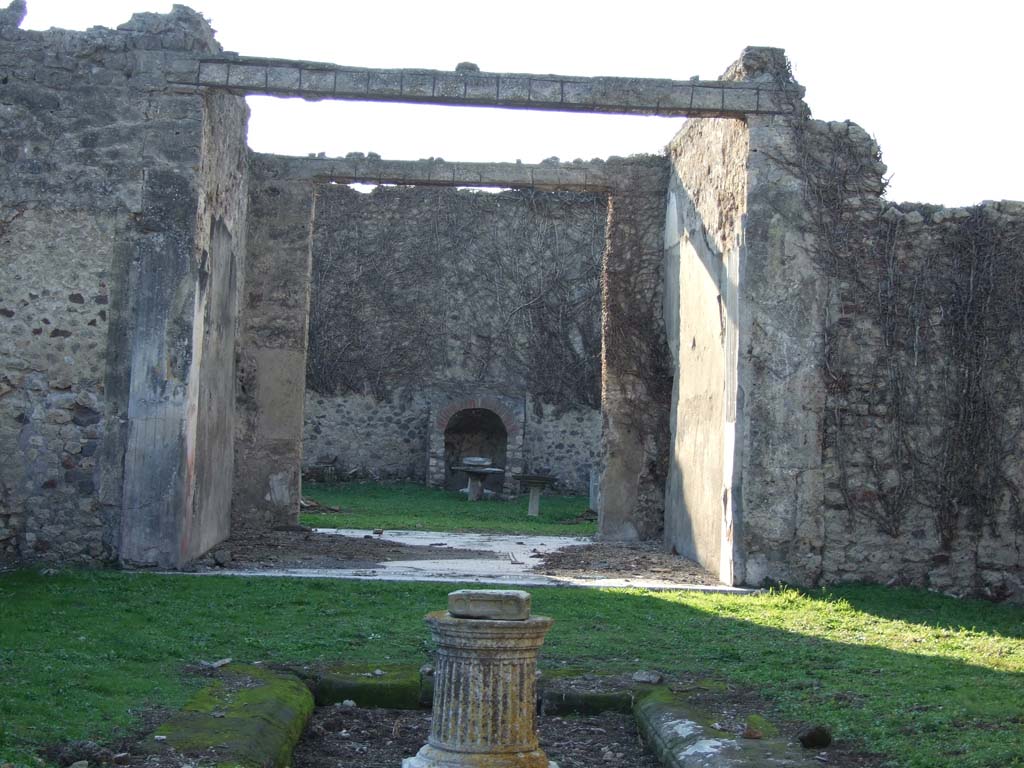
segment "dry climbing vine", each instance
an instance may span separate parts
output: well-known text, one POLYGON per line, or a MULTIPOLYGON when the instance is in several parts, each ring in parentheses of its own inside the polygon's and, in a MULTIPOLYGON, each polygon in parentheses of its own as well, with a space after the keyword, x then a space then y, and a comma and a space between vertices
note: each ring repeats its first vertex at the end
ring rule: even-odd
POLYGON ((523 190, 495 195, 445 189, 385 188, 366 196, 344 188, 327 188, 319 196, 314 246, 307 380, 313 389, 325 394, 364 393, 383 399, 398 387, 417 386, 444 378, 483 384, 494 383, 530 392, 536 400, 566 407, 581 405, 599 408, 601 255, 604 248, 605 202, 594 195, 523 190))
POLYGON ((870 520, 878 530, 894 538, 904 534, 912 508, 929 509, 943 549, 950 550, 964 530, 975 538, 1006 509, 1017 527, 1024 525, 1018 483, 1007 470, 1007 460, 1020 446, 1024 389, 1020 373, 1024 347, 1024 219, 1006 216, 990 205, 950 212, 934 206, 887 207, 879 203, 878 147, 855 126, 812 124, 807 119, 795 119, 793 156, 773 158, 802 181, 808 218, 803 224, 815 240, 815 261, 827 284, 823 374, 827 388, 826 441, 836 460, 839 490, 852 519, 870 520))

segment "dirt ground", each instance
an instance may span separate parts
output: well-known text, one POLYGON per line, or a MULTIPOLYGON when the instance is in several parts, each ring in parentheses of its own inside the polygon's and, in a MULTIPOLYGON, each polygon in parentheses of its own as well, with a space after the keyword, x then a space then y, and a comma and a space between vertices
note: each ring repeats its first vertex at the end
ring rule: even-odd
MULTIPOLYGON (((400 765, 403 758, 413 756, 426 741, 429 732, 430 712, 397 710, 351 708, 332 706, 317 709, 305 735, 295 751, 292 763, 293 768, 338 768, 343 765, 364 768, 393 768, 400 765)), ((628 715, 606 713, 590 717, 539 717, 538 722, 541 747, 562 768, 592 768, 597 765, 636 768, 659 768, 659 763, 640 741, 634 719, 628 715)))
POLYGON ((390 541, 383 535, 368 534, 362 538, 320 533, 296 527, 295 529, 277 530, 254 537, 235 536, 224 542, 191 565, 195 570, 214 570, 223 567, 239 570, 292 569, 369 568, 386 561, 427 559, 488 559, 500 557, 496 553, 447 547, 440 534, 436 546, 412 546, 390 541))
MULTIPOLYGON (((431 712, 352 708, 336 706, 318 708, 294 755, 293 768, 339 768, 344 765, 365 768, 392 768, 401 764, 401 758, 413 755, 427 740, 431 712)), ((658 761, 640 739, 634 718, 630 715, 607 712, 596 716, 539 716, 538 721, 540 743, 549 758, 559 763, 560 768, 592 768, 596 766, 639 768, 658 768, 658 761)), ((767 702, 754 691, 715 680, 689 676, 679 676, 663 680, 672 690, 685 694, 692 704, 715 717, 714 727, 739 735, 748 732, 747 723, 752 715, 767 715, 783 737, 794 740, 805 724, 782 721, 771 716, 767 702)), ((807 756, 824 766, 836 768, 879 768, 885 761, 878 756, 863 752, 844 742, 837 742, 825 749, 806 751, 807 756)), ((583 691, 608 691, 632 687, 631 675, 616 676, 586 675, 560 680, 560 686, 583 691)))
POLYGON ((710 586, 719 585, 719 580, 695 562, 663 551, 661 542, 617 543, 596 542, 591 544, 570 547, 545 555, 534 570, 547 575, 581 578, 636 578, 655 579, 710 586))
MULTIPOLYGON (((333 568, 370 569, 382 562, 424 559, 498 559, 504 557, 501 553, 453 548, 446 545, 443 535, 439 534, 438 543, 426 546, 408 545, 389 540, 386 532, 355 537, 319 533, 298 527, 261 534, 257 537, 234 536, 189 566, 195 570, 215 570, 226 567, 236 570, 299 569, 328 569, 333 568)), ((538 555, 533 570, 546 575, 580 578, 636 578, 667 580, 691 584, 718 585, 717 579, 697 564, 684 558, 664 552, 657 541, 626 544, 597 542, 538 555)))

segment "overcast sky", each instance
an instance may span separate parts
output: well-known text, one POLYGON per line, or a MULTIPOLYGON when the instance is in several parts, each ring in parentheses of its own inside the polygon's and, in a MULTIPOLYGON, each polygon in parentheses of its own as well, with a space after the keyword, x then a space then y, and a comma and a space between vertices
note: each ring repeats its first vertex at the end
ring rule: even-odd
MULTIPOLYGON (((856 121, 879 141, 891 176, 889 199, 965 205, 988 199, 1024 199, 1024 152, 1020 146, 1024 113, 1020 57, 1024 4, 1016 0, 959 2, 900 0, 846 2, 782 0, 580 2, 560 0, 390 2, 386 0, 334 1, 193 0, 191 5, 210 19, 224 48, 244 54, 321 61, 353 66, 412 67, 451 70, 461 61, 476 62, 484 71, 716 79, 747 44, 785 47, 815 118, 856 121)), ((256 150, 288 154, 374 152, 391 159, 516 160, 533 163, 554 155, 566 160, 660 151, 680 126, 679 119, 561 114, 486 109, 341 102, 313 102, 251 97, 250 145, 256 150)), ((138 10, 168 11, 171 3, 155 0, 29 0, 25 28, 117 26, 138 10)))

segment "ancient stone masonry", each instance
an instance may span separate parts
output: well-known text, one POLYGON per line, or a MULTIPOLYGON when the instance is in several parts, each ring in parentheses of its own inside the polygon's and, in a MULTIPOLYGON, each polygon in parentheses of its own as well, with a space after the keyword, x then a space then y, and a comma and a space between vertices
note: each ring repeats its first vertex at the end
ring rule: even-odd
POLYGON ((551 472, 565 489, 582 491, 598 470, 600 535, 609 539, 655 538, 714 569, 726 583, 883 581, 1024 601, 1023 314, 1024 204, 1003 201, 962 209, 887 203, 879 147, 855 124, 812 121, 781 49, 749 48, 719 81, 638 80, 419 70, 380 70, 224 55, 202 17, 179 5, 168 15, 139 14, 117 29, 21 31, 24 5, 15 1, 0 17, 0 456, 0 558, 178 567, 235 531, 293 525, 298 517, 302 465, 387 477, 444 478, 456 445, 493 448, 512 471, 551 472), (343 158, 281 158, 247 150, 245 94, 690 116, 663 156, 535 164, 387 160, 357 153, 343 158), (351 182, 397 185, 363 196, 343 186, 351 182), (511 188, 497 195, 447 189, 461 185, 511 188), (485 441, 466 425, 493 426, 485 441))
POLYGON ((812 123, 797 137, 805 151, 798 168, 813 195, 830 186, 809 226, 817 241, 816 262, 829 290, 824 313, 824 426, 823 435, 824 505, 820 539, 821 571, 797 576, 831 581, 869 578, 1000 598, 1020 597, 1024 583, 1020 457, 1024 382, 1021 378, 1022 334, 1021 277, 1024 266, 1024 204, 1005 202, 958 209, 916 204, 888 205, 878 199, 884 184, 877 146, 857 125, 812 123))
MULTIPOLYGON (((583 476, 597 467, 609 489, 602 529, 609 538, 630 539, 661 535, 667 436, 668 382, 660 294, 662 204, 667 163, 659 157, 612 158, 606 161, 539 164, 458 164, 435 160, 402 163, 369 156, 355 155, 341 159, 254 157, 253 175, 269 184, 328 185, 332 182, 377 182, 456 186, 539 187, 609 195, 614 212, 610 215, 602 261, 602 387, 603 439, 599 459, 582 469, 586 447, 556 464, 546 457, 538 459, 558 472, 565 488, 583 491, 583 476), (620 335, 611 357, 606 352, 608 327, 620 335)), ((442 393, 450 399, 476 396, 482 393, 449 387, 442 393)), ((569 435, 569 440, 550 443, 563 455, 581 435, 569 435)), ((329 446, 316 456, 344 461, 343 452, 329 446)), ((297 513, 297 484, 285 495, 297 513)), ((543 400, 538 398, 530 413, 543 414, 543 400)), ((430 462, 439 457, 428 439, 430 462)), ((254 486, 269 489, 269 483, 261 479, 254 486)), ((490 394, 508 398, 505 389, 490 394)), ((530 426, 524 422, 524 434, 531 435, 530 426)), ((263 498, 276 495, 267 490, 263 498)), ((297 407, 291 398, 289 408, 297 407)))
POLYGON ((599 389, 601 330, 600 278, 607 214, 605 197, 593 193, 513 191, 490 194, 446 188, 380 187, 365 195, 342 185, 326 184, 318 189, 315 213, 307 385, 318 394, 306 417, 305 452, 308 460, 333 455, 349 473, 445 481, 427 470, 428 419, 424 417, 432 402, 439 410, 463 396, 500 395, 512 397, 521 412, 527 397, 537 405, 515 421, 518 432, 538 436, 533 448, 561 446, 555 453, 527 453, 527 464, 558 466, 562 489, 587 490, 589 467, 600 450, 599 389), (548 415, 576 415, 577 439, 542 443, 548 415), (339 418, 335 425, 326 417, 332 412, 339 418), (316 407, 330 402, 331 412, 316 407))
POLYGON ((16 28, 9 13, 0 20, 0 101, 5 113, 4 161, 0 170, 0 249, 4 396, 0 400, 3 486, 0 537, 22 557, 76 560, 125 559, 169 564, 198 554, 220 534, 208 527, 210 506, 219 500, 210 475, 196 476, 195 458, 213 449, 231 409, 216 392, 219 376, 232 381, 233 342, 230 335, 231 273, 240 247, 230 237, 244 213, 230 193, 245 152, 240 130, 245 118, 245 105, 233 97, 167 89, 166 74, 180 58, 219 50, 203 20, 181 7, 169 16, 140 14, 117 30, 27 32, 16 28), (210 335, 201 353, 192 342, 207 321, 210 335), (199 417, 201 391, 207 393, 208 409, 199 417))
MULTIPOLYGON (((926 205, 890 205, 881 200, 885 169, 874 141, 855 124, 812 121, 795 108, 790 116, 690 122, 672 145, 673 169, 666 242, 668 265, 666 316, 680 319, 668 329, 678 366, 674 398, 674 442, 666 512, 667 542, 719 570, 723 580, 756 585, 770 579, 809 584, 862 580, 923 585, 947 591, 1022 599, 1020 462, 1021 408, 1019 283, 1024 205, 1006 202, 953 211, 926 205), (707 174, 704 156, 736 158, 707 174)), ((727 76, 786 78, 789 69, 760 55, 742 59, 727 76)))

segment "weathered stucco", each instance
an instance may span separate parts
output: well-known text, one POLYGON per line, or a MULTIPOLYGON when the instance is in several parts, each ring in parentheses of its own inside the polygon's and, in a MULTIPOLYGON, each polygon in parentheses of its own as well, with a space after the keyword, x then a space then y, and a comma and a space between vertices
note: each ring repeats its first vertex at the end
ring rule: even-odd
POLYGON ((733 583, 735 531, 733 491, 737 402, 737 342, 739 266, 743 245, 743 217, 746 211, 747 185, 748 130, 741 120, 700 120, 689 122, 669 146, 672 169, 667 204, 665 246, 665 312, 670 348, 676 369, 673 386, 671 423, 672 439, 665 504, 665 540, 667 546, 680 554, 698 560, 728 583, 733 583))
POLYGON ((250 183, 244 303, 240 331, 235 452, 235 473, 232 524, 236 529, 297 525, 301 486, 302 435, 310 277, 310 240, 315 192, 309 183, 274 178, 272 158, 254 157, 250 183))

